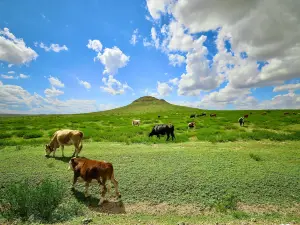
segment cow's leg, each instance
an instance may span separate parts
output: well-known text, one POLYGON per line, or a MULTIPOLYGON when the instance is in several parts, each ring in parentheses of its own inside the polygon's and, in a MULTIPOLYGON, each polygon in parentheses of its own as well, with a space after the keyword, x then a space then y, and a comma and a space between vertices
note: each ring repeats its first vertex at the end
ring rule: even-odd
POLYGON ((53 151, 53 157, 55 157, 56 148, 54 148, 53 151))
POLYGON ((115 189, 116 197, 120 198, 121 196, 118 190, 118 181, 113 177, 112 176, 111 181, 113 184, 115 189))
POLYGON ((101 192, 100 193, 100 199, 98 205, 102 205, 102 203, 103 203, 105 199, 105 195, 107 191, 106 185, 105 182, 106 184, 106 179, 103 179, 102 181, 102 185, 100 185, 101 192))
POLYGON ((171 134, 167 133, 167 137, 166 141, 168 141, 170 137, 170 135, 171 134))
POLYGON ((79 176, 78 175, 77 173, 74 173, 73 181, 72 188, 73 190, 75 187, 75 185, 77 181, 79 176))
POLYGON ((85 197, 89 197, 90 196, 89 192, 88 188, 89 190, 89 186, 90 182, 88 180, 85 184, 85 197))
POLYGON ((62 157, 64 157, 64 145, 61 145, 62 157))
POLYGON ((172 138, 172 142, 174 138, 175 140, 175 136, 174 133, 171 133, 172 138))
POLYGON ((160 140, 160 135, 159 134, 157 136, 160 140))

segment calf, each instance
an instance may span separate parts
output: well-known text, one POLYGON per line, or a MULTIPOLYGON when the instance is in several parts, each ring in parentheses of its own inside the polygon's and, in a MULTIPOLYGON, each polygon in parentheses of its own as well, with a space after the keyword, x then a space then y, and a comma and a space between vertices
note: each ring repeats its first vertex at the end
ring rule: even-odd
POLYGON ((166 141, 168 141, 170 137, 171 134, 172 138, 172 141, 175 137, 174 132, 174 126, 171 124, 158 124, 160 125, 156 125, 151 129, 153 130, 149 133, 149 137, 153 137, 151 136, 156 135, 159 139, 160 137, 160 135, 164 135, 167 134, 167 138, 166 141))
POLYGON ((190 117, 191 118, 195 118, 197 116, 195 114, 191 114, 190 117))
POLYGON ((45 148, 45 152, 46 152, 45 156, 49 156, 53 151, 53 157, 55 157, 55 154, 57 147, 58 149, 61 145, 62 155, 64 158, 64 145, 73 145, 75 146, 75 150, 72 156, 73 158, 76 154, 76 158, 78 155, 82 148, 82 146, 83 132, 82 132, 78 130, 71 130, 65 129, 63 130, 59 130, 55 132, 49 144, 46 144, 45 148))
POLYGON ((245 113, 244 118, 248 118, 248 114, 246 114, 245 113))
POLYGON ((195 128, 195 124, 197 124, 195 122, 191 122, 189 123, 188 124, 188 128, 195 128))
POLYGON ((214 113, 210 114, 210 117, 216 117, 216 115, 217 114, 214 113))
POLYGON ((139 127, 140 123, 140 120, 132 120, 132 126, 138 125, 139 127))
POLYGON ((93 179, 97 180, 101 189, 100 194, 100 199, 98 205, 101 205, 104 201, 105 195, 107 191, 106 185, 106 181, 109 180, 114 184, 115 189, 116 197, 121 198, 121 194, 118 191, 118 183, 116 179, 114 177, 114 173, 113 166, 111 163, 103 161, 92 160, 85 158, 72 158, 69 162, 69 171, 70 169, 74 171, 73 183, 72 188, 73 189, 79 177, 81 177, 85 182, 85 197, 89 197, 89 190, 88 192, 89 185, 93 179))

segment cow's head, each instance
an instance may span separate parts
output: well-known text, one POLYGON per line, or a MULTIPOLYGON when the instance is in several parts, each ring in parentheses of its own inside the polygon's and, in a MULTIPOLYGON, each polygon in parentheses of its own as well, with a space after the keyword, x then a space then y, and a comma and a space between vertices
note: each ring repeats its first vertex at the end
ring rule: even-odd
POLYGON ((148 136, 148 137, 152 137, 153 135, 153 133, 151 131, 148 136))
POLYGON ((46 157, 50 155, 50 154, 53 150, 53 149, 50 145, 46 144, 45 146, 45 150, 46 154, 45 155, 46 157))
POLYGON ((69 165, 68 170, 73 170, 74 171, 77 164, 78 164, 75 157, 71 158, 71 160, 69 161, 69 165))

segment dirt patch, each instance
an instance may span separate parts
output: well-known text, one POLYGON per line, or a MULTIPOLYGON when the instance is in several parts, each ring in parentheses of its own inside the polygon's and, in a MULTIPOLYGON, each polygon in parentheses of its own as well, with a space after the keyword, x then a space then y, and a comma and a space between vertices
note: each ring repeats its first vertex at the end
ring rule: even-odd
POLYGON ((238 205, 237 209, 247 213, 273 213, 275 212, 283 214, 288 214, 299 215, 300 217, 300 204, 296 204, 296 203, 288 207, 283 207, 272 205, 247 205, 242 203, 238 203, 238 205))

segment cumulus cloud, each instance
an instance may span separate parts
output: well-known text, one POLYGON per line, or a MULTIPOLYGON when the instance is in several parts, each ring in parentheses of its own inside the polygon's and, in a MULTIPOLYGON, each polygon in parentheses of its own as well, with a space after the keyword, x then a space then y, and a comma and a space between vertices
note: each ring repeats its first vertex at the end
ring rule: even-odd
POLYGON ((114 46, 113 48, 105 48, 103 54, 99 53, 98 54, 96 58, 98 60, 105 66, 105 69, 103 73, 104 74, 114 75, 119 71, 117 70, 126 66, 130 59, 130 57, 124 54, 118 47, 114 46))
POLYGON ((24 39, 17 38, 10 32, 8 28, 4 28, 2 31, 0 28, 0 60, 5 61, 11 64, 25 64, 30 62, 38 57, 38 54, 33 50, 29 47, 28 48, 23 40, 24 39))
POLYGON ((88 48, 93 50, 97 52, 101 52, 103 47, 102 43, 98 40, 88 40, 87 48, 88 46, 88 48))
POLYGON ((150 15, 155 19, 159 19, 161 14, 167 12, 167 8, 168 4, 172 2, 172 0, 147 0, 147 5, 150 15))
POLYGON ((62 83, 57 77, 53 77, 51 75, 48 79, 50 83, 53 87, 58 87, 63 88, 64 87, 64 83, 62 83))
POLYGON ((185 61, 185 57, 181 55, 177 54, 168 54, 169 61, 171 65, 175 67, 176 66, 181 66, 185 61))
POLYGON ((80 80, 77 78, 79 84, 83 86, 88 90, 91 88, 91 84, 90 83, 86 81, 80 80))
POLYGON ((68 51, 68 49, 66 45, 61 46, 58 44, 51 44, 48 46, 46 46, 42 41, 39 45, 39 47, 43 49, 48 52, 51 51, 57 52, 57 53, 61 51, 68 51))
POLYGON ((46 96, 46 97, 50 98, 60 96, 58 95, 63 95, 64 93, 63 91, 59 90, 54 87, 53 86, 50 90, 49 88, 44 91, 44 92, 46 96))
POLYGON ((135 45, 136 45, 136 44, 138 41, 139 36, 138 33, 138 29, 135 29, 132 35, 130 42, 130 44, 135 45))
POLYGON ((161 96, 166 96, 170 95, 170 92, 171 94, 173 88, 166 83, 164 82, 159 82, 158 80, 157 87, 157 91, 160 97, 161 96))
POLYGON ((47 114, 54 113, 58 114, 67 113, 81 113, 99 111, 99 106, 95 100, 88 100, 70 99, 65 101, 61 101, 55 98, 51 98, 51 93, 50 98, 41 96, 36 93, 31 94, 26 90, 19 86, 15 85, 4 85, 0 80, 0 103, 1 101, 0 113, 10 113, 43 114, 47 114))
POLYGON ((15 71, 8 71, 8 74, 15 74, 15 71))
POLYGON ((175 86, 177 86, 179 81, 179 79, 177 78, 172 78, 174 79, 170 79, 169 82, 171 84, 175 86))
POLYGON ((30 77, 29 75, 21 74, 18 76, 22 79, 26 79, 30 77))
POLYGON ((103 84, 104 82, 104 86, 100 86, 100 87, 103 91, 108 93, 112 95, 120 95, 125 93, 127 89, 128 90, 132 90, 132 88, 126 83, 124 83, 124 84, 117 80, 111 75, 109 75, 108 78, 104 77, 102 79, 103 84))
POLYGON ((298 84, 286 84, 279 86, 275 87, 273 90, 273 92, 286 91, 292 91, 300 89, 300 83, 296 83, 298 84))

